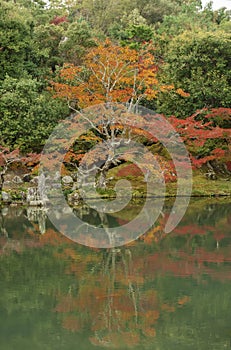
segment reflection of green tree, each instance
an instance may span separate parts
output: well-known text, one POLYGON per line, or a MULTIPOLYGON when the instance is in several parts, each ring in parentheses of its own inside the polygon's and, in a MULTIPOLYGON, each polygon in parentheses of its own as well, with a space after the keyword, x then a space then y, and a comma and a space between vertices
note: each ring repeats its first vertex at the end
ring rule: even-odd
MULTIPOLYGON (((1 311, 0 324, 0 330, 1 346, 5 349, 22 348, 26 349, 33 348, 40 349, 42 345, 50 342, 49 338, 49 334, 57 323, 54 316, 45 311, 51 308, 53 297, 58 289, 63 288, 62 283, 62 274, 64 270, 65 262, 59 261, 50 255, 50 251, 45 249, 42 251, 34 249, 20 254, 13 252, 2 257, 0 267, 1 279, 0 283, 1 287, 0 307, 1 311), (9 336, 11 340, 9 345, 9 336)), ((50 345, 48 348, 53 349, 50 345)))

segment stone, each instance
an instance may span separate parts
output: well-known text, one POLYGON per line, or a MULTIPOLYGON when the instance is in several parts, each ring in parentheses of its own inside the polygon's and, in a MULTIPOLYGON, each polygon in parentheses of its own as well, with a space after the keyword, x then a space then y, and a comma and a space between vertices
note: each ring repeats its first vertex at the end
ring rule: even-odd
POLYGON ((73 183, 73 178, 70 176, 64 176, 62 179, 62 183, 65 185, 72 185, 73 183))
POLYGON ((80 204, 79 203, 80 198, 78 193, 77 192, 69 194, 67 199, 70 204, 75 206, 76 205, 80 204))
POLYGON ((3 202, 4 202, 8 203, 12 201, 11 195, 8 193, 4 191, 2 191, 2 198, 3 202))
POLYGON ((46 182, 46 178, 44 174, 45 173, 41 173, 39 176, 38 183, 38 192, 40 199, 41 199, 45 198, 46 182))
POLYGON ((217 177, 215 173, 213 172, 209 172, 205 174, 207 179, 210 180, 217 180, 217 177))
POLYGON ((59 183, 53 182, 55 183, 53 183, 50 185, 51 189, 61 189, 61 184, 59 183))
POLYGON ((41 205, 41 202, 40 197, 38 191, 38 189, 36 188, 31 188, 33 187, 29 188, 28 189, 27 193, 27 197, 26 199, 29 205, 35 206, 37 205, 41 205))
POLYGON ((21 190, 20 195, 22 200, 25 201, 27 197, 26 192, 22 191, 21 190))
POLYGON ((22 177, 23 182, 30 182, 32 178, 31 175, 32 174, 27 174, 23 175, 23 179, 22 177))
POLYGON ((78 172, 73 172, 71 175, 74 181, 78 181, 78 172))
POLYGON ((57 171, 54 176, 54 181, 60 181, 61 175, 59 174, 61 173, 57 171))
POLYGON ((33 177, 30 181, 30 183, 37 185, 38 185, 39 179, 39 178, 40 177, 37 176, 33 177))
POLYGON ((16 184, 20 184, 23 183, 23 182, 20 176, 16 175, 13 179, 12 181, 16 184))

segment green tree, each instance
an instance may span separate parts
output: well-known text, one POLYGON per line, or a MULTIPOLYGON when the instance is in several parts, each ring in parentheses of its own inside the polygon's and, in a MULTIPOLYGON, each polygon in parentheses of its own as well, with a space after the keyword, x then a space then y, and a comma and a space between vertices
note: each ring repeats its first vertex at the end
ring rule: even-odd
POLYGON ((34 72, 35 66, 33 60, 35 52, 34 51, 32 39, 33 25, 33 20, 30 11, 16 3, 3 1, 1 0, 0 15, 0 48, 1 52, 0 65, 0 79, 4 79, 5 75, 8 74, 14 77, 21 77, 25 71, 34 72))
POLYGON ((59 45, 64 36, 65 31, 62 25, 58 25, 47 23, 36 27, 35 30, 34 37, 39 49, 40 55, 40 63, 39 61, 40 70, 47 71, 47 69, 55 70, 56 65, 62 65, 63 61, 59 51, 59 45))
POLYGON ((153 37, 153 28, 147 24, 147 22, 145 18, 141 16, 138 9, 134 9, 129 16, 125 15, 121 18, 120 22, 115 23, 110 29, 110 33, 112 37, 120 41, 121 45, 127 45, 133 49, 140 49, 143 43, 150 41, 153 37))
POLYGON ((22 151, 40 151, 42 147, 52 130, 59 120, 67 116, 68 110, 61 101, 55 100, 51 98, 48 92, 42 92, 41 85, 36 79, 26 78, 17 79, 7 76, 0 89, 0 108, 1 112, 0 127, 0 144, 6 146, 13 148, 19 147, 22 151))
POLYGON ((83 19, 79 19, 69 25, 65 33, 65 37, 60 41, 59 46, 59 53, 65 62, 69 62, 77 65, 81 63, 81 60, 86 52, 87 49, 96 45, 92 37, 92 32, 90 27, 88 23, 83 19))
POLYGON ((198 109, 206 107, 229 107, 231 103, 231 90, 230 86, 231 80, 231 68, 230 64, 231 50, 231 35, 221 30, 211 32, 196 32, 192 33, 187 31, 174 38, 168 45, 168 53, 165 58, 165 63, 161 75, 164 81, 174 85, 176 89, 180 88, 191 95, 186 98, 171 92, 159 95, 158 104, 159 111, 168 115, 174 115, 182 117, 188 116, 198 109))

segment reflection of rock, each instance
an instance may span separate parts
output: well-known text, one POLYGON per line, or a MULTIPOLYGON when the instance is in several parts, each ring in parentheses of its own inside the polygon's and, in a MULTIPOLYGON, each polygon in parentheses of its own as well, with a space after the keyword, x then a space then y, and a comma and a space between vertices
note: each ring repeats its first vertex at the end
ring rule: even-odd
POLYGON ((14 216, 19 217, 21 216, 23 212, 23 208, 19 207, 15 207, 13 213, 14 211, 14 216))
POLYGON ((8 207, 5 207, 1 209, 1 215, 4 216, 8 215, 9 209, 8 207))
POLYGON ((57 210, 55 210, 54 213, 56 219, 59 220, 61 219, 61 213, 57 210))
POLYGON ((39 230, 41 234, 44 234, 46 231, 46 214, 45 210, 41 208, 29 207, 27 209, 27 217, 29 221, 33 222, 38 223, 39 227, 39 230))
POLYGON ((16 184, 20 184, 24 182, 22 180, 17 174, 13 179, 12 181, 16 184))
POLYGON ((4 191, 2 191, 2 198, 3 202, 8 203, 10 203, 12 200, 11 195, 8 193, 4 191))

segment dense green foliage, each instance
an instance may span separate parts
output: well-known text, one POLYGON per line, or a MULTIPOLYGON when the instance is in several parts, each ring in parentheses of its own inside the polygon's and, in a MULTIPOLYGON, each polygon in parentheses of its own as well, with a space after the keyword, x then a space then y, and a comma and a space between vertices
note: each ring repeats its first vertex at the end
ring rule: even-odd
POLYGON ((151 42, 151 52, 154 56, 157 67, 158 80, 161 84, 175 87, 167 93, 160 93, 155 99, 141 102, 146 106, 168 115, 175 115, 179 117, 185 117, 204 107, 215 108, 230 106, 230 83, 231 69, 230 65, 231 47, 230 42, 231 38, 230 11, 223 9, 214 12, 210 4, 202 10, 200 0, 176 0, 172 1, 162 0, 94 0, 70 1, 52 0, 48 3, 41 1, 21 0, 16 2, 1 0, 0 17, 0 140, 1 146, 19 147, 24 151, 31 150, 36 151, 40 150, 53 127, 70 113, 64 101, 54 99, 48 89, 49 83, 57 78, 57 74, 66 62, 77 66, 83 64, 88 50, 107 37, 121 45, 138 51, 147 43, 151 42), (191 96, 175 93, 176 89, 180 89, 191 96))
POLYGON ((41 91, 41 82, 30 77, 18 79, 6 76, 0 89, 1 98, 0 103, 1 114, 0 125, 1 133, 0 140, 3 145, 13 145, 20 148, 23 151, 40 151, 41 147, 49 136, 58 119, 68 114, 68 110, 62 101, 58 101, 50 98, 49 94, 45 91, 41 91))
POLYGON ((168 52, 165 63, 163 73, 164 78, 173 83, 177 88, 181 88, 186 91, 191 95, 187 98, 183 98, 173 93, 163 94, 160 98, 158 102, 161 112, 171 115, 176 115, 182 117, 190 115, 194 110, 206 107, 229 107, 231 104, 231 66, 230 62, 231 52, 231 34, 221 30, 214 31, 197 31, 192 34, 187 31, 175 37, 168 46, 168 52))

